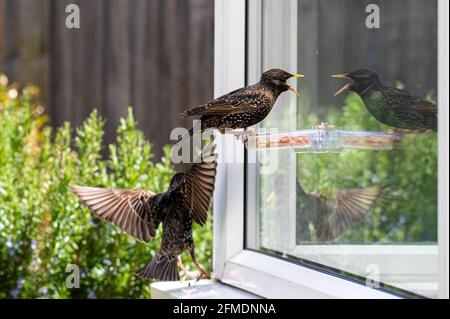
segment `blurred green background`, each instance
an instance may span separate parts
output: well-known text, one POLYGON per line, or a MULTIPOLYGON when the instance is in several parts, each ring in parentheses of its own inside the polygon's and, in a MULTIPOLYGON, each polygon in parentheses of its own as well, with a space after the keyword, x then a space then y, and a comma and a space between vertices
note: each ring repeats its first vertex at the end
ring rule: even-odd
MULTIPOLYGON (((0 298, 148 298, 150 294, 150 281, 137 278, 133 275, 154 256, 159 246, 160 238, 159 233, 151 244, 140 244, 113 226, 94 218, 69 190, 67 185, 72 184, 117 188, 137 188, 160 192, 165 190, 173 173, 167 146, 161 159, 155 159, 152 155, 152 145, 137 128, 131 107, 127 117, 120 120, 115 143, 105 146, 103 142, 105 120, 94 110, 81 126, 74 128, 67 123, 55 131, 47 125, 47 119, 39 102, 39 89, 31 85, 19 91, 7 84, 7 78, 0 74, 0 298), (67 264, 79 265, 81 277, 79 290, 66 288, 67 264)), ((212 240, 211 218, 205 227, 194 226, 197 260, 211 271, 212 240)), ((192 269, 191 261, 188 255, 181 257, 186 265, 192 269)))
MULTIPOLYGON (((290 245, 290 230, 292 226, 290 217, 292 192, 292 183, 288 182, 292 174, 291 160, 296 167, 296 180, 308 194, 318 191, 327 192, 343 189, 355 189, 378 186, 383 190, 379 199, 375 201, 367 217, 363 218, 340 236, 326 243, 329 244, 436 244, 437 237, 437 133, 432 131, 408 132, 400 142, 395 144, 392 150, 366 150, 348 149, 337 152, 298 153, 293 161, 291 149, 277 151, 278 167, 275 174, 259 175, 260 187, 259 207, 260 211, 260 226, 259 239, 261 247, 278 250, 290 245)), ((393 131, 391 127, 379 123, 367 110, 361 98, 355 93, 348 94, 341 104, 322 106, 328 111, 319 113, 306 91, 297 101, 296 114, 296 129, 308 129, 314 124, 325 122, 335 126, 338 130, 381 132, 393 131)), ((296 196, 296 244, 324 244, 317 239, 312 221, 307 227, 311 234, 302 233, 304 222, 311 220, 301 208, 301 196, 296 196)), ((278 116, 266 127, 281 127, 287 130, 292 117, 292 110, 286 105, 278 105, 275 112, 269 116, 278 116)), ((435 92, 431 91, 425 98, 435 103, 435 92)), ((402 82, 397 82, 396 87, 403 88, 402 82)))
MULTIPOLYGON (((384 189, 381 200, 376 201, 372 213, 349 231, 348 231, 333 241, 340 244, 349 243, 390 243, 399 244, 437 242, 437 133, 430 131, 405 135, 402 141, 391 150, 382 151, 348 150, 337 153, 311 154, 297 154, 297 178, 306 191, 365 188, 377 185, 384 189)), ((391 127, 382 124, 369 114, 358 94, 350 93, 341 107, 329 106, 327 114, 320 116, 309 111, 304 103, 299 109, 300 114, 298 118, 301 127, 306 127, 307 123, 316 123, 327 122, 342 130, 383 132, 390 131, 391 127)), ((429 93, 427 99, 435 102, 434 93, 429 93)), ((401 83, 396 83, 401 87, 401 83)))

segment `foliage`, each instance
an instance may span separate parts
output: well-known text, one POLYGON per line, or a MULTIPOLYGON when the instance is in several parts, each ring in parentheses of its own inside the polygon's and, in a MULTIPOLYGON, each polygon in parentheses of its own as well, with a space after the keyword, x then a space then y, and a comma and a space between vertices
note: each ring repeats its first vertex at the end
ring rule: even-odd
MULTIPOLYGON (((152 146, 136 128, 136 123, 130 108, 127 118, 121 120, 117 133, 117 142, 109 146, 109 157, 104 159, 105 148, 102 141, 105 122, 95 110, 83 124, 74 130, 66 123, 55 131, 46 125, 46 117, 42 115, 43 109, 38 103, 36 87, 28 87, 20 92, 8 86, 3 75, 0 84, 0 298, 149 298, 149 281, 136 278, 133 274, 146 264, 155 254, 159 246, 160 232, 151 244, 140 244, 113 226, 95 219, 69 190, 67 185, 72 184, 107 187, 148 189, 157 192, 165 190, 173 173, 170 161, 168 146, 162 159, 156 163, 152 161, 152 146), (69 289, 66 285, 66 267, 70 264, 78 265, 81 275, 80 288, 69 289)), ((194 238, 196 242, 197 259, 209 269, 211 262, 211 222, 205 227, 194 226, 194 238)), ((190 258, 186 258, 185 263, 191 267, 190 258)))
MULTIPOLYGON (((297 154, 297 177, 306 190, 310 192, 319 189, 334 189, 367 187, 380 184, 384 189, 383 198, 376 205, 371 216, 337 239, 335 243, 392 243, 435 242, 437 238, 437 139, 435 132, 428 131, 424 133, 409 134, 398 147, 390 151, 367 151, 349 150, 338 153, 314 154, 297 154)), ((324 121, 334 125, 340 130, 387 131, 393 129, 380 123, 369 114, 360 98, 355 94, 350 94, 346 99, 343 108, 329 107, 322 118, 302 107, 302 117, 298 122, 304 122, 306 126, 324 121)), ((430 94, 429 99, 434 99, 430 94)))

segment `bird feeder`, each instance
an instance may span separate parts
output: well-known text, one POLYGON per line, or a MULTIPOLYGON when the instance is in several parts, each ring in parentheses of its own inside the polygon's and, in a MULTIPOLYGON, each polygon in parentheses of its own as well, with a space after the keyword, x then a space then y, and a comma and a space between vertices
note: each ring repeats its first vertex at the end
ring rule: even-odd
POLYGON ((292 149, 296 152, 300 153, 323 152, 340 152, 348 149, 369 150, 391 150, 401 141, 402 136, 395 133, 390 133, 363 131, 356 131, 336 130, 334 126, 326 125, 319 125, 309 129, 284 132, 250 135, 245 138, 247 149, 258 151, 276 149, 292 149))

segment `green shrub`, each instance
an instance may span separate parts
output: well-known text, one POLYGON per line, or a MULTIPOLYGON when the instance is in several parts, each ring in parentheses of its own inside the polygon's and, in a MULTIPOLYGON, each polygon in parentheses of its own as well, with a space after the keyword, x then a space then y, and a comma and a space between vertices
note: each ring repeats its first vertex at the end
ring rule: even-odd
MULTIPOLYGON (((105 159, 102 154, 105 148, 102 141, 105 122, 94 110, 82 125, 74 130, 67 122, 55 132, 47 126, 45 116, 41 115, 43 108, 37 104, 36 88, 28 87, 18 94, 16 90, 1 82, 0 92, 0 298, 149 298, 149 281, 136 278, 133 274, 142 267, 155 255, 160 243, 160 231, 152 243, 144 244, 137 242, 113 226, 95 219, 69 190, 67 185, 72 184, 117 188, 140 188, 160 192, 165 190, 173 173, 167 146, 160 162, 152 162, 152 146, 137 128, 130 108, 127 118, 121 120, 117 133, 117 142, 109 146, 109 158, 105 159), (66 285, 66 267, 70 264, 78 265, 81 273, 80 288, 69 289, 66 285)), ((211 221, 204 227, 193 226, 198 260, 210 270, 211 264, 211 221)), ((189 258, 186 253, 183 258, 187 266, 191 266, 189 258)))

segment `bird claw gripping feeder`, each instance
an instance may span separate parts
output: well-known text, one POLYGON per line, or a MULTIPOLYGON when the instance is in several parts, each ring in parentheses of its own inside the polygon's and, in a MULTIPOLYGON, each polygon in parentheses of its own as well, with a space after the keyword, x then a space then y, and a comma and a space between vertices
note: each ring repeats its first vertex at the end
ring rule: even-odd
POLYGON ((252 135, 247 136, 244 140, 248 149, 258 151, 276 149, 288 149, 290 148, 299 153, 316 153, 339 152, 349 149, 370 150, 390 150, 397 146, 398 143, 401 142, 402 136, 395 133, 387 133, 364 131, 354 131, 336 130, 334 126, 324 123, 314 126, 310 129, 287 132, 283 132, 252 135))

